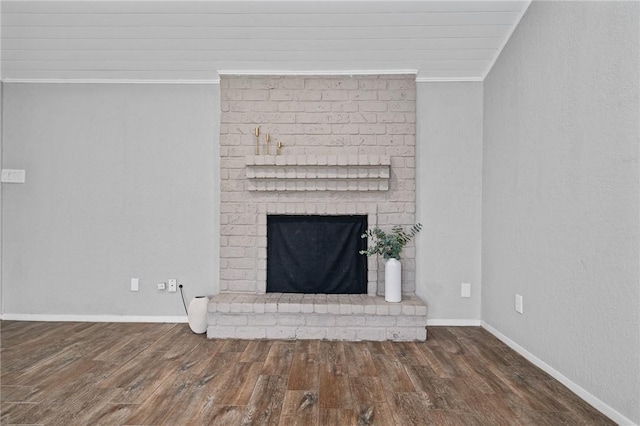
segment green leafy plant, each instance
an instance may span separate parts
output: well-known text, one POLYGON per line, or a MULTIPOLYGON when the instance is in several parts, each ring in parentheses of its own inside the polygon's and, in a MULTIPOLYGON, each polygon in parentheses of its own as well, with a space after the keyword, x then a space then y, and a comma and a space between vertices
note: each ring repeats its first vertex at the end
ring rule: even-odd
POLYGON ((419 223, 412 226, 407 233, 400 225, 394 226, 388 233, 376 226, 362 234, 361 238, 368 238, 369 248, 358 253, 369 256, 376 255, 381 255, 386 259, 394 258, 395 259, 400 259, 400 254, 403 249, 416 234, 422 229, 422 225, 419 223))

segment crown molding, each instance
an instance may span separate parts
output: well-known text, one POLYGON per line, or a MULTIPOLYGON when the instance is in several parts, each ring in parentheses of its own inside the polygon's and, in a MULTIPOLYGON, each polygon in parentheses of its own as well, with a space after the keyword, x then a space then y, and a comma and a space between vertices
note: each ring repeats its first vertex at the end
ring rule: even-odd
POLYGON ((6 78, 1 80, 4 83, 37 84, 147 84, 168 85, 172 84, 185 85, 216 85, 220 83, 220 79, 197 80, 171 79, 164 80, 156 79, 36 79, 6 78))
MULTIPOLYGON (((424 77, 417 77, 418 70, 373 70, 315 71, 311 70, 305 71, 279 70, 220 70, 217 75, 224 76, 339 76, 362 75, 415 75, 415 81, 418 83, 447 82, 482 82, 485 78, 479 77, 440 78, 424 77)), ((22 84, 145 84, 168 85, 174 84, 181 85, 218 85, 221 78, 201 80, 179 79, 55 79, 33 78, 5 78, 0 80, 2 83, 13 84, 11 83, 22 84)))
POLYGON ((417 75, 418 70, 414 69, 408 69, 390 70, 387 69, 383 70, 221 70, 217 71, 219 75, 250 76, 329 76, 367 75, 417 75))

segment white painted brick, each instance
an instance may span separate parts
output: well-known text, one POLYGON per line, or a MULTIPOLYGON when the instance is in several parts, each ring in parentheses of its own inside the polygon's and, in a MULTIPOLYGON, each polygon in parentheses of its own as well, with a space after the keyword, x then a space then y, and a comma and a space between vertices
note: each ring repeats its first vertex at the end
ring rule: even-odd
POLYGON ((368 327, 383 327, 396 326, 397 318, 394 316, 384 316, 367 315, 365 318, 365 325, 368 327))
POLYGON ((231 306, 229 302, 218 302, 217 305, 217 311, 223 313, 231 312, 230 311, 230 306, 231 306))
POLYGON ((269 91, 265 90, 242 90, 241 93, 241 99, 243 100, 254 101, 263 101, 268 99, 269 97, 269 91))
POLYGON ((245 326, 248 324, 248 320, 247 315, 240 315, 228 314, 226 315, 219 315, 217 319, 217 324, 220 325, 243 326, 245 326))
POLYGON ((387 329, 386 336, 387 340, 398 341, 411 341, 416 340, 417 336, 417 329, 412 327, 391 327, 387 329))
POLYGON ((365 317, 357 315, 341 315, 336 317, 336 327, 342 327, 365 326, 365 317))
POLYGON ((300 314, 278 314, 278 324, 284 326, 300 326, 305 324, 305 320, 304 315, 300 314))
POLYGON ((361 304, 353 304, 351 307, 352 314, 359 315, 364 314, 364 308, 365 306, 361 304))
POLYGON ((357 335, 357 339, 364 340, 381 341, 386 340, 387 334, 385 328, 378 328, 369 327, 363 328, 358 329, 356 335, 357 335))
POLYGON ((300 112, 305 111, 305 107, 306 103, 295 101, 291 101, 293 102, 278 102, 277 107, 278 105, 278 111, 289 112, 300 112))
POLYGON ((207 315, 207 323, 209 326, 213 325, 217 325, 217 321, 218 315, 216 312, 208 312, 207 315))
POLYGON ((236 338, 236 331, 235 327, 229 327, 209 326, 207 329, 207 338, 212 339, 217 339, 236 338))
POLYGON ((365 305, 364 309, 364 313, 368 315, 376 315, 377 310, 377 306, 375 305, 365 305))
POLYGON ((402 311, 402 305, 400 304, 389 304, 389 315, 400 315, 402 311))
POLYGON ((301 305, 301 312, 304 313, 313 313, 314 311, 314 307, 313 303, 309 302, 303 302, 301 305))
POLYGON ((263 313, 265 314, 248 315, 248 326, 269 326, 276 325, 278 320, 277 314, 273 313, 263 313))
MULTIPOLYGON (((324 191, 368 190, 361 196, 367 196, 374 208, 369 226, 377 224, 375 208, 378 203, 383 206, 403 205, 406 213, 415 214, 415 99, 415 82, 398 76, 314 77, 225 77, 220 81, 224 124, 220 125, 221 163, 220 177, 226 182, 221 188, 221 219, 222 224, 220 288, 226 290, 264 293, 266 262, 266 216, 256 216, 259 209, 266 214, 265 203, 276 205, 277 190, 283 188, 301 190, 292 204, 303 203, 307 206, 303 212, 297 205, 291 214, 336 214, 327 204, 324 191), (278 139, 284 142, 286 155, 298 156, 305 153, 306 164, 314 164, 316 155, 320 164, 330 156, 359 154, 383 156, 396 169, 391 187, 388 182, 372 182, 357 169, 344 175, 365 180, 355 183, 318 181, 317 175, 302 169, 308 182, 285 182, 276 169, 264 169, 265 176, 275 176, 271 181, 249 183, 245 177, 247 163, 284 164, 282 156, 253 156, 255 139, 252 132, 256 124, 261 126, 261 135, 272 134, 272 151, 278 139), (327 97, 343 98, 346 93, 348 99, 328 102, 319 101, 323 94, 327 97), (262 194, 245 192, 250 185, 255 189, 273 190, 262 194), (297 114, 307 114, 302 123, 291 123, 297 114), (251 241, 241 237, 258 237, 255 245, 246 247, 251 241), (311 88, 306 86, 308 81, 314 81, 311 88), (268 94, 272 101, 262 101, 268 94), (356 134, 362 130, 370 135, 356 134), (308 130, 316 135, 304 134, 308 130)), ((404 253, 406 261, 403 277, 407 281, 415 281, 415 273, 411 264, 416 254, 408 249, 404 253)), ((373 294, 377 289, 379 277, 371 267, 366 288, 373 294)), ((351 304, 351 312, 362 314, 365 308, 351 304)), ((415 288, 415 283, 407 282, 404 289, 412 292, 415 288)), ((380 225, 393 223, 384 217, 379 220, 380 225)), ((254 312, 261 309, 254 303, 252 307, 254 312)), ((348 308, 342 307, 340 312, 346 314, 348 308)), ((248 306, 241 306, 241 310, 248 310, 248 306)), ((352 198, 345 192, 342 197, 352 198)), ((354 214, 351 209, 345 214, 354 214)))
POLYGON ((427 310, 426 306, 416 306, 415 309, 415 314, 418 315, 426 316, 427 314, 427 310))
POLYGON ((328 312, 328 304, 326 303, 314 303, 314 312, 316 313, 323 314, 327 314, 328 312))
POLYGON ((269 93, 269 99, 272 101, 290 101, 294 99, 294 92, 291 90, 270 90, 269 93))
POLYGON ((327 90, 331 89, 338 90, 354 90, 358 88, 358 81, 353 79, 337 78, 310 78, 305 80, 305 89, 322 90, 327 90))
POLYGON ((240 327, 236 328, 236 338, 241 339, 262 339, 266 338, 266 329, 263 325, 262 327, 240 327))
POLYGON ((363 101, 359 103, 359 110, 365 112, 386 112, 388 109, 388 102, 376 101, 363 101))
POLYGON ((349 304, 340 304, 339 307, 339 314, 344 315, 348 315, 352 313, 352 306, 349 304))
POLYGON ((266 337, 269 339, 292 339, 296 337, 296 327, 291 327, 276 326, 272 327, 266 327, 266 337))
POLYGON ((376 307, 376 315, 389 315, 389 306, 386 304, 377 304, 376 307))
POLYGON ((321 102, 305 102, 304 105, 304 111, 307 112, 312 113, 323 112, 327 112, 331 111, 331 103, 327 102, 321 102))
POLYGON ((396 112, 411 112, 415 111, 416 107, 415 101, 393 101, 387 103, 389 111, 396 112))
POLYGON ((264 304, 264 312, 267 313, 273 313, 278 312, 278 304, 275 302, 268 302, 264 304))
POLYGON ((333 331, 332 335, 332 339, 339 340, 351 341, 362 340, 362 337, 359 338, 358 334, 358 330, 355 328, 338 328, 331 330, 333 331))
POLYGON ((287 312, 294 313, 300 313, 301 311, 301 303, 299 302, 293 302, 292 300, 292 302, 287 305, 289 305, 288 310, 287 312))
POLYGON ((427 331, 426 327, 422 328, 421 328, 416 331, 416 340, 421 341, 425 341, 427 338, 427 331))
POLYGON ((358 100, 362 101, 364 100, 369 101, 373 101, 378 100, 378 93, 375 91, 352 91, 349 93, 351 101, 352 100, 358 100))
POLYGON ((398 316, 397 319, 397 325, 400 326, 426 326, 426 317, 424 316, 398 316))
POLYGON ((325 90, 323 91, 322 92, 322 100, 325 101, 347 101, 349 98, 349 94, 347 91, 339 90, 325 90))
POLYGON ((296 330, 296 338, 303 339, 325 339, 327 330, 323 327, 301 327, 296 330))
POLYGON ((405 78, 401 79, 388 79, 388 90, 392 91, 399 90, 411 90, 415 92, 415 80, 410 78, 405 78))
POLYGON ((232 313, 241 313, 242 311, 242 304, 234 301, 230 304, 230 308, 229 312, 232 313))
POLYGON ((306 315, 305 318, 305 324, 308 326, 314 326, 331 327, 335 326, 336 322, 336 317, 332 315, 306 315))
POLYGON ((331 303, 327 305, 327 312, 330 314, 336 314, 336 315, 340 314, 340 306, 339 304, 331 303))
POLYGON ((303 101, 320 101, 322 98, 322 92, 319 90, 304 90, 296 92, 296 100, 303 101))
POLYGON ((403 304, 402 309, 402 314, 405 315, 415 315, 415 306, 403 304))
POLYGON ((345 112, 354 113, 358 111, 358 104, 357 102, 347 101, 338 101, 334 102, 331 102, 331 111, 336 112, 345 112))
POLYGON ((330 327, 326 329, 326 339, 331 340, 338 340, 336 336, 337 332, 338 329, 336 328, 330 327))

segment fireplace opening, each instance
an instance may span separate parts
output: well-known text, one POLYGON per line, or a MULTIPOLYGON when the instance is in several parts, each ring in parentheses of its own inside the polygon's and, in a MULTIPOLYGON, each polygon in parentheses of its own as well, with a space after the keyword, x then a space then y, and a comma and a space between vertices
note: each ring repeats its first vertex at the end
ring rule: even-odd
POLYGON ((367 257, 358 253, 366 248, 366 239, 360 238, 368 227, 366 215, 333 216, 283 215, 267 215, 267 279, 266 292, 273 292, 316 294, 367 294, 367 257))

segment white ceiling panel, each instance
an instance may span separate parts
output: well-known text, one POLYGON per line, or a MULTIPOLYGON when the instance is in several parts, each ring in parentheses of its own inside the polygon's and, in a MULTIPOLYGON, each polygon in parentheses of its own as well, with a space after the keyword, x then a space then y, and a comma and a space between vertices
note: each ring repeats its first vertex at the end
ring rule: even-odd
POLYGON ((216 79, 218 71, 304 73, 396 72, 414 70, 419 79, 448 81, 457 80, 483 80, 529 5, 529 1, 187 1, 22 1, 2 1, 2 77, 6 80, 35 79, 216 79))

